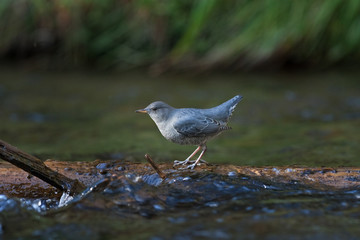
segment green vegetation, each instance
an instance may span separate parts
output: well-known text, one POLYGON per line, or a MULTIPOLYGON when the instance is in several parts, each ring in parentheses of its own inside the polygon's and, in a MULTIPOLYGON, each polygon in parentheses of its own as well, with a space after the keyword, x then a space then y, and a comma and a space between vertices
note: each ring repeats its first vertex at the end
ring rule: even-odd
POLYGON ((268 0, 244 0, 236 1, 202 0, 161 1, 153 0, 80 0, 76 1, 64 0, 49 1, 45 0, 0 0, 0 55, 1 59, 48 59, 47 64, 73 67, 80 66, 95 66, 101 68, 111 67, 125 69, 150 65, 155 72, 169 67, 178 68, 249 68, 261 66, 269 68, 287 66, 293 64, 303 64, 319 66, 326 66, 343 62, 354 62, 360 59, 360 2, 356 0, 343 1, 303 0, 286 1, 268 0))

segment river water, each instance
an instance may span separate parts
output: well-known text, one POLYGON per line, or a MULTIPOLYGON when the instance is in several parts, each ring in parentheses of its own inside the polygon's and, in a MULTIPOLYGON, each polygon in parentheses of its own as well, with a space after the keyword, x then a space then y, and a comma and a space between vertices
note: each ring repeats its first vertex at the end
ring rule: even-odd
MULTIPOLYGON (((360 102, 359 73, 330 72, 312 73, 173 75, 155 77, 140 73, 105 74, 101 73, 28 72, 2 69, 0 73, 0 138, 42 159, 51 158, 64 161, 85 161, 115 159, 137 162, 142 161, 144 153, 150 153, 156 162, 171 162, 176 159, 185 159, 194 149, 190 146, 178 146, 164 140, 149 117, 145 115, 135 114, 134 110, 145 107, 152 101, 162 100, 175 107, 213 107, 240 93, 245 98, 238 105, 230 122, 232 129, 209 143, 205 159, 210 163, 258 166, 295 166, 360 167, 359 155, 360 125, 360 102)), ((138 176, 134 174, 127 174, 112 180, 107 187, 73 200, 63 207, 57 207, 60 199, 21 199, 8 197, 5 193, 0 193, 0 238, 11 239, 212 239, 357 239, 360 232, 360 189, 354 188, 321 190, 294 183, 281 183, 229 173, 228 175, 175 172, 169 178, 163 181, 155 175, 138 176)))

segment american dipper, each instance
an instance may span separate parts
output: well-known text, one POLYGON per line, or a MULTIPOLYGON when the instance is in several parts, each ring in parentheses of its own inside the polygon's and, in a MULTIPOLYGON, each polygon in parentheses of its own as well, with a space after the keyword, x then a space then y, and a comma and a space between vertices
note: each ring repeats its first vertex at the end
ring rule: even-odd
POLYGON ((207 109, 185 108, 175 108, 161 101, 153 102, 144 109, 136 110, 137 113, 147 113, 154 121, 162 135, 168 140, 175 143, 183 145, 196 145, 198 146, 194 152, 184 161, 174 161, 174 166, 182 164, 182 165, 193 162, 189 160, 201 149, 202 150, 198 158, 190 165, 187 167, 193 169, 198 164, 207 148, 206 145, 207 141, 218 135, 225 130, 232 129, 227 124, 228 121, 237 104, 242 98, 242 96, 238 95, 216 107, 207 109))

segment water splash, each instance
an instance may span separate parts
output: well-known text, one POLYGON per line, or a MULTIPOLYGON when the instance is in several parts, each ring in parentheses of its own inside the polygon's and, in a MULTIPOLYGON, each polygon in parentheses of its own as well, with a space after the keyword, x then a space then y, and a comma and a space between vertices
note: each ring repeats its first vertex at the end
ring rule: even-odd
POLYGON ((63 193, 60 199, 58 206, 59 208, 67 206, 69 202, 70 202, 75 198, 68 193, 70 192, 63 192, 63 193))
POLYGON ((103 178, 86 189, 81 193, 75 196, 72 196, 68 193, 70 192, 63 192, 63 193, 59 202, 58 206, 59 208, 67 206, 72 203, 81 201, 84 198, 88 195, 93 192, 101 191, 109 184, 110 180, 111 179, 105 178, 103 178))

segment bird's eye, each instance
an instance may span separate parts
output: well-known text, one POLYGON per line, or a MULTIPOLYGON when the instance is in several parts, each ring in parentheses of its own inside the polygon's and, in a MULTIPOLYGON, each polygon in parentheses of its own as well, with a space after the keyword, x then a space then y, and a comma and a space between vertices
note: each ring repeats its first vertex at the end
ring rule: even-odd
POLYGON ((159 110, 157 109, 159 108, 155 107, 151 109, 154 111, 159 110))

